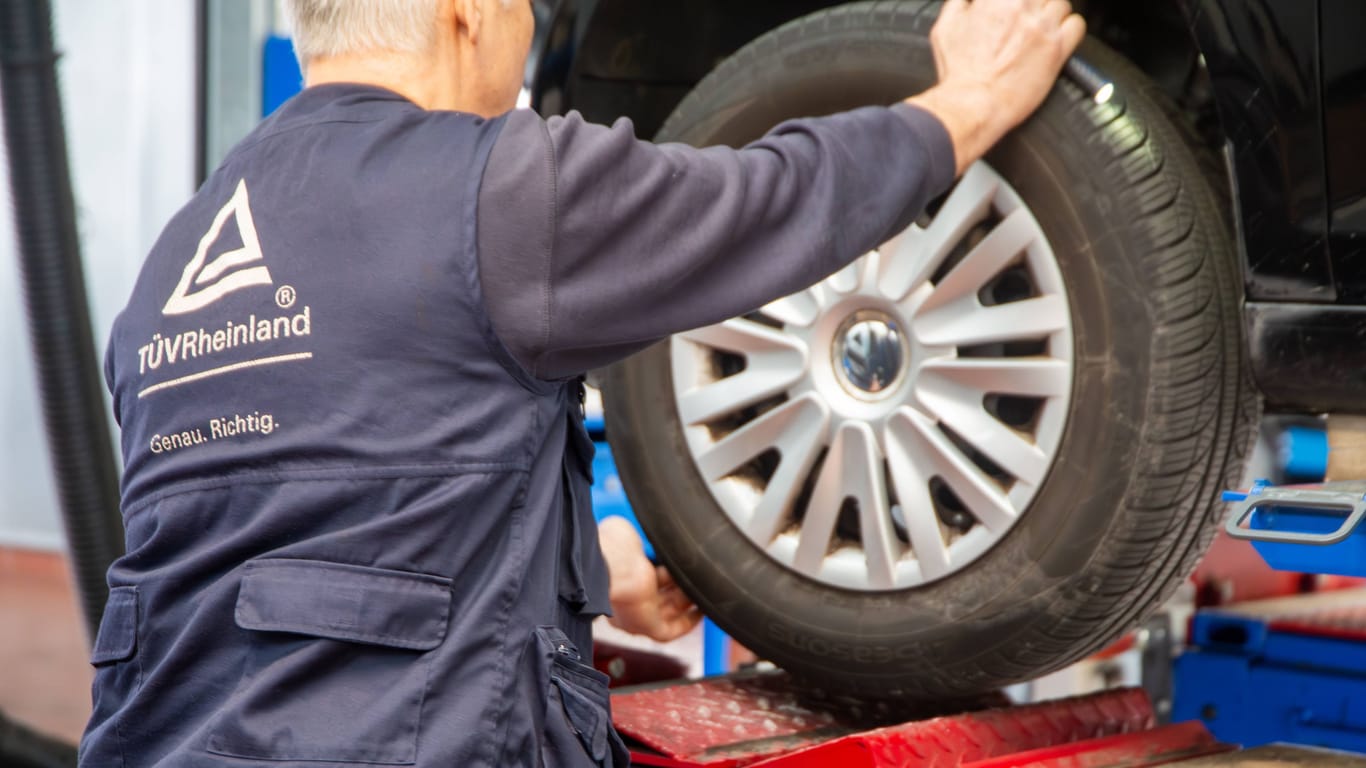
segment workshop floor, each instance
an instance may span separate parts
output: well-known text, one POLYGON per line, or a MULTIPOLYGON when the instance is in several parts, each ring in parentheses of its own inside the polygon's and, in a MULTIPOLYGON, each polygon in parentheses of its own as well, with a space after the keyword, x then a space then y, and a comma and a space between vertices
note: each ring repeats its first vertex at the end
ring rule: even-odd
POLYGON ((88 662, 84 633, 66 560, 62 555, 0 547, 0 712, 45 733, 73 743, 78 740, 89 714, 92 670, 88 662))

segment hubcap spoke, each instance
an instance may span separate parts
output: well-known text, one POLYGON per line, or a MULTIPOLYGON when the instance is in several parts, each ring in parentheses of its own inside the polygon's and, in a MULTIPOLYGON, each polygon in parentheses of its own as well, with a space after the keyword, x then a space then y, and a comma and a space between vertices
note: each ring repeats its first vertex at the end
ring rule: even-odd
POLYGON ((1049 464, 1049 457, 1037 446, 1025 440, 986 411, 979 393, 954 386, 943 379, 926 378, 921 380, 916 393, 924 407, 973 447, 1014 477, 1035 486, 1041 483, 1049 464))
POLYGON ((1071 378, 1070 366, 1059 360, 1041 357, 1018 358, 944 358, 928 361, 923 366, 921 376, 945 380, 934 385, 936 389, 954 387, 969 389, 982 395, 999 394, 1045 398, 1065 396, 1070 390, 1071 378))
POLYGON ((808 327, 816 321, 820 312, 820 303, 813 290, 808 289, 778 300, 763 307, 759 312, 785 325, 801 327, 808 327))
POLYGON ((998 342, 1032 340, 1065 329, 1069 320, 1066 303, 1060 296, 1049 295, 985 308, 972 296, 917 315, 913 322, 913 330, 919 343, 931 346, 970 346, 998 342))
POLYGON ((892 547, 893 538, 877 440, 871 428, 865 423, 849 422, 838 431, 815 486, 802 527, 794 563, 801 569, 815 572, 819 570, 829 548, 841 508, 851 498, 860 510, 859 525, 870 580, 880 588, 891 588, 894 583, 894 567, 897 557, 892 547))
POLYGON ((728 436, 697 457, 697 465, 703 476, 712 481, 720 480, 769 449, 777 447, 800 446, 811 440, 813 432, 818 439, 828 423, 829 408, 813 393, 783 404, 728 436))
POLYGON ((1009 528, 1018 516, 1017 511, 1000 489, 925 417, 909 409, 903 408, 891 419, 888 432, 896 435, 896 443, 909 453, 911 462, 931 471, 950 487, 971 514, 991 532, 1001 532, 1009 528))
POLYGON ((874 435, 869 429, 863 437, 867 455, 866 472, 859 478, 861 494, 858 498, 860 521, 860 533, 868 571, 869 583, 875 588, 888 589, 895 586, 895 569, 900 557, 901 546, 893 528, 883 468, 874 435))
POLYGON ((686 425, 704 424, 783 392, 801 379, 804 373, 804 355, 798 350, 783 350, 768 353, 753 355, 748 358, 749 364, 745 371, 699 388, 688 391, 679 396, 679 414, 686 425))
POLYGON ((894 301, 901 301, 915 288, 930 278, 943 262, 947 255, 969 230, 984 218, 999 188, 999 178, 980 162, 969 167, 929 226, 922 230, 911 228, 888 258, 883 258, 879 286, 882 294, 894 301))
POLYGON ((964 257, 935 287, 928 299, 921 305, 920 312, 927 312, 955 301, 966 299, 975 300, 978 293, 1027 247, 1037 238, 1037 228, 1028 209, 1020 208, 1010 214, 964 257))
POLYGON ((744 526, 751 540, 766 544, 776 537, 786 522, 803 484, 823 446, 829 417, 826 407, 813 396, 792 402, 802 403, 803 412, 795 417, 793 425, 786 431, 779 465, 764 492, 751 517, 744 526))
POLYGON ((850 264, 827 278, 821 285, 838 294, 851 294, 857 290, 861 282, 863 271, 863 259, 850 264))
POLYGON ((781 393, 800 380, 807 372, 805 345, 794 336, 749 320, 735 319, 683 334, 683 338, 695 343, 744 355, 747 367, 741 372, 706 385, 681 392, 678 396, 679 416, 688 425, 704 424, 781 393))
POLYGON ((933 465, 926 458, 933 450, 920 436, 908 417, 896 416, 889 423, 886 434, 887 455, 890 473, 900 504, 912 550, 920 565, 922 576, 927 579, 939 578, 950 571, 950 557, 942 536, 929 489, 930 477, 923 471, 933 465))
POLYGON ((805 347, 800 341, 780 330, 744 318, 738 318, 679 334, 679 338, 701 345, 747 356, 771 352, 796 352, 805 355, 805 347))

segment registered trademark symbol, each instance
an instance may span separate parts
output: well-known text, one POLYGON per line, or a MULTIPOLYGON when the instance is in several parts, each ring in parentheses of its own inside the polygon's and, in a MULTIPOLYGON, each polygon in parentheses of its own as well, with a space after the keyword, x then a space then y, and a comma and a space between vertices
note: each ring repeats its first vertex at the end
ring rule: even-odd
POLYGON ((292 307, 295 303, 297 298, 295 290, 292 286, 285 285, 280 287, 276 292, 275 297, 278 306, 285 309, 292 307))

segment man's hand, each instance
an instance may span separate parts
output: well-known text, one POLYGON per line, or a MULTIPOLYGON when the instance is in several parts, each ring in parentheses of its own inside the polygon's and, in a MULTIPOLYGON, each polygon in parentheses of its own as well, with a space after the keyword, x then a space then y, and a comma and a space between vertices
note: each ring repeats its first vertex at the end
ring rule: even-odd
POLYGON ((941 82, 935 87, 907 101, 933 113, 944 123, 954 144, 958 174, 962 172, 1041 105, 1066 62, 1085 36, 1085 23, 1064 0, 947 0, 930 36, 941 82))
POLYGON ((646 636, 661 642, 676 639, 693 629, 701 619, 700 611, 675 583, 664 566, 656 566, 645 557, 643 543, 633 526, 624 518, 608 517, 600 522, 598 528, 599 542, 608 567, 610 580, 610 601, 614 615, 609 620, 612 625, 629 632, 646 636))

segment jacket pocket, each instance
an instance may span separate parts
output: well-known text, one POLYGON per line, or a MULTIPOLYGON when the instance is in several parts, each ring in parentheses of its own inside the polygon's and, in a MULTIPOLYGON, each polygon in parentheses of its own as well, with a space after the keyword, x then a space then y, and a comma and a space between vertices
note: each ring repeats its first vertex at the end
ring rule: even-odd
POLYGON ((629 754, 611 722, 608 677, 582 662, 578 650, 565 634, 556 627, 537 627, 535 635, 538 653, 545 671, 546 712, 542 756, 545 768, 625 768, 629 763, 629 754))
POLYGON ((208 751, 227 756, 269 760, 310 760, 382 765, 412 764, 416 761, 418 734, 431 654, 445 639, 451 603, 451 580, 433 575, 308 560, 270 559, 247 562, 236 605, 235 621, 248 645, 242 680, 211 728, 208 751))
POLYGON ((139 690, 142 676, 141 661, 138 657, 139 603, 138 592, 133 586, 111 588, 90 657, 95 670, 92 686, 92 713, 81 746, 81 759, 85 765, 121 764, 123 746, 118 726, 120 711, 139 690))
POLYGON ((135 586, 111 588, 89 661, 97 667, 131 659, 136 652, 138 620, 138 596, 135 586))

